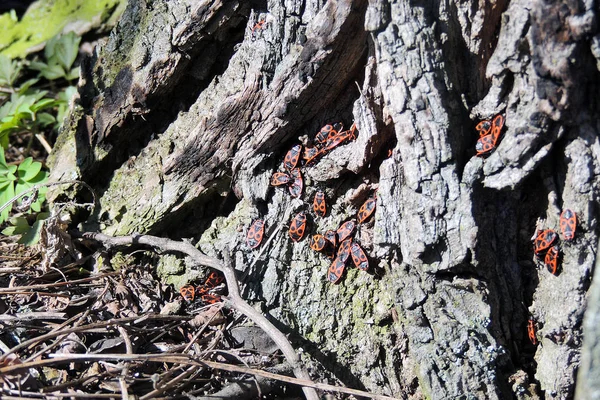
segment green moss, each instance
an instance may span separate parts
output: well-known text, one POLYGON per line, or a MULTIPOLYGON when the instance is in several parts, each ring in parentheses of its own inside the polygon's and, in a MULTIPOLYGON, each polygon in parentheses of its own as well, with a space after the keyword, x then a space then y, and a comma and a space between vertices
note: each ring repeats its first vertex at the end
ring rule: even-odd
POLYGON ((13 21, 8 14, 0 15, 0 52, 10 57, 24 57, 27 53, 35 51, 49 39, 57 34, 72 31, 83 33, 93 28, 99 27, 103 24, 114 25, 124 9, 127 2, 123 0, 99 0, 95 1, 81 0, 42 0, 32 4, 24 15, 21 21, 13 21))
MULTIPOLYGON (((130 255, 125 255, 121 253, 116 253, 110 258, 110 263, 112 267, 115 271, 119 271, 131 265, 134 265, 136 261, 134 257, 130 255)), ((103 261, 97 260, 101 263, 103 261)))

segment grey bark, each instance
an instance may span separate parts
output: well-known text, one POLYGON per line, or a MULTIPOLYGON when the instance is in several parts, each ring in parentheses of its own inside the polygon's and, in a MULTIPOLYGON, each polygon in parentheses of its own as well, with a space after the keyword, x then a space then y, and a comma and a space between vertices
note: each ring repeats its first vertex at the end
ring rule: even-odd
POLYGON ((599 147, 598 92, 600 53, 596 3, 550 1, 474 2, 342 1, 153 1, 132 0, 118 27, 83 70, 79 103, 60 139, 50 164, 53 180, 82 178, 100 192, 100 208, 84 225, 113 235, 139 232, 196 238, 202 250, 214 256, 230 248, 245 289, 244 294, 289 333, 317 378, 400 398, 572 398, 581 354, 583 314, 598 242, 599 147), (357 237, 370 258, 371 274, 349 268, 341 284, 331 285, 324 280, 329 261, 309 249, 308 239, 294 245, 286 233, 291 214, 309 207, 317 187, 324 188, 331 207, 326 218, 312 217, 310 233, 324 232, 353 217, 367 195, 377 188, 377 209, 373 221, 360 226, 357 237), (303 168, 306 188, 300 200, 291 200, 286 191, 268 186, 287 149, 325 124, 339 121, 358 124, 358 138, 328 154, 314 166, 303 168), (534 258, 530 238, 538 228, 557 228, 561 208, 575 209, 579 220, 576 240, 562 243, 561 274, 553 276, 534 258), (476 122, 502 113, 507 121, 499 146, 488 158, 475 157, 476 122), (245 230, 257 216, 266 220, 268 242, 257 252, 245 246, 245 230), (528 343, 526 324, 530 316, 536 321, 538 346, 528 343), (259 29, 251 30, 263 18, 266 23, 259 29))

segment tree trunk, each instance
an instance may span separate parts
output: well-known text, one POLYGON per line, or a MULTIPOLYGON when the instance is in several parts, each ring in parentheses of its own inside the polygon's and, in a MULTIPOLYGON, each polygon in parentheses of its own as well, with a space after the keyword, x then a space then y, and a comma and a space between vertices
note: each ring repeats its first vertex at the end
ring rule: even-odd
MULTIPOLYGON (((231 251, 247 299, 261 307, 291 338, 316 378, 401 398, 572 398, 581 349, 583 311, 597 249, 600 154, 598 139, 600 36, 597 31, 597 4, 570 1, 424 2, 374 0, 168 1, 131 0, 127 10, 108 40, 83 67, 80 97, 50 161, 52 180, 83 179, 98 191, 100 206, 83 226, 109 234, 150 233, 176 238, 193 237, 208 255, 231 251), (359 226, 355 239, 366 251, 371 266, 367 273, 350 266, 338 285, 327 283, 326 273, 331 261, 309 248, 310 236, 295 244, 286 233, 292 216, 301 210, 310 215, 307 236, 335 228, 354 216, 364 200, 377 191, 376 215, 359 226), (303 167, 305 189, 299 201, 268 183, 289 149, 300 141, 307 145, 323 125, 340 121, 358 126, 357 139, 334 149, 312 165, 303 167), (561 240, 560 272, 553 276, 533 254, 531 238, 538 229, 558 229, 561 208, 574 209, 579 220, 574 241, 561 240), (476 123, 499 114, 506 119, 501 139, 489 157, 475 156, 476 123), (264 244, 252 252, 245 243, 247 228, 256 217, 267 223, 264 244), (312 199, 318 188, 324 191, 330 208, 325 218, 313 214, 312 199), (529 342, 527 326, 531 317, 537 344, 529 342)), ((164 278, 175 283, 194 278, 194 271, 164 278)))

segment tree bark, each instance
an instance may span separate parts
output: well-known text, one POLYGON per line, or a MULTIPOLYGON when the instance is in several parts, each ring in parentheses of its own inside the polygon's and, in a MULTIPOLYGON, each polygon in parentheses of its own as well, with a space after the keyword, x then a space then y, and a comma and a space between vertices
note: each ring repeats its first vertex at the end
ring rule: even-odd
MULTIPOLYGON (((204 252, 213 256, 231 250, 247 299, 254 302, 303 349, 302 360, 313 368, 314 377, 399 398, 572 398, 581 351, 583 314, 597 250, 600 155, 598 136, 600 45, 597 4, 571 1, 425 2, 375 0, 169 1, 131 0, 117 28, 83 67, 80 96, 50 160, 51 179, 82 179, 97 189, 101 205, 85 222, 84 227, 109 234, 152 233, 178 238, 193 237, 204 252), (377 206, 373 220, 360 225, 356 237, 369 256, 370 273, 350 268, 337 286, 325 280, 329 261, 309 248, 309 240, 293 243, 286 232, 292 215, 304 209, 310 215, 313 196, 318 187, 326 192, 330 210, 326 217, 309 217, 309 234, 320 233, 354 217, 362 202, 376 190, 377 206), (305 190, 300 200, 292 200, 285 190, 268 185, 288 149, 300 141, 306 144, 323 125, 339 121, 358 124, 358 138, 333 150, 312 166, 303 167, 305 190), (561 241, 560 274, 552 275, 534 255, 530 237, 539 229, 559 229, 559 216, 562 208, 574 209, 579 219, 575 241, 561 241), (501 113, 506 121, 500 143, 488 157, 475 157, 476 123, 501 113), (254 252, 245 243, 245 233, 253 218, 265 219, 267 241, 254 252), (535 321, 537 345, 530 343, 526 330, 529 318, 535 321)), ((73 194, 53 192, 54 199, 73 194)))

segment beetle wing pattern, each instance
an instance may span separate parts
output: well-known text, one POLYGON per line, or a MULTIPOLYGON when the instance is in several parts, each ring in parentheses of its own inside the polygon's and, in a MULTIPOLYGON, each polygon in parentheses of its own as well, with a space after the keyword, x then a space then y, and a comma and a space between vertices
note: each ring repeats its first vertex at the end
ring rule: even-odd
POLYGON ((221 301, 221 296, 214 294, 208 293, 201 295, 201 300, 205 303, 209 304, 213 304, 221 301))
POLYGON ((492 124, 490 120, 483 120, 477 124, 475 129, 479 132, 480 136, 481 137, 485 136, 489 134, 491 130, 492 124))
POLYGON ((326 204, 325 195, 323 191, 317 191, 315 194, 313 202, 313 211, 318 215, 322 217, 325 217, 326 213, 326 204))
POLYGON ((368 270, 368 260, 363 250, 357 242, 353 242, 351 246, 351 254, 353 262, 356 267, 364 271, 368 270))
POLYGON ((195 290, 193 286, 191 285, 186 285, 180 288, 180 293, 183 298, 187 301, 190 302, 194 300, 195 294, 195 290))
POLYGON ((331 243, 332 247, 335 248, 337 247, 337 234, 336 232, 332 230, 329 230, 325 232, 324 236, 326 240, 330 243, 331 243))
POLYGON ((264 221, 261 219, 256 219, 252 224, 247 233, 246 241, 248 246, 252 249, 257 248, 261 243, 263 238, 264 232, 264 221))
POLYGON ((548 229, 539 233, 534 240, 534 251, 536 255, 550 248, 556 240, 558 236, 554 230, 548 229))
POLYGON ((488 120, 484 120, 477 124, 476 129, 479 133, 480 137, 477 142, 475 147, 477 156, 483 156, 495 149, 501 134, 502 127, 504 126, 504 117, 501 115, 496 115, 491 122, 488 120))
POLYGON ((560 253, 559 247, 557 245, 553 245, 555 246, 550 247, 545 257, 544 261, 547 268, 553 275, 557 275, 558 268, 558 264, 560 253))
POLYGON ((303 188, 303 180, 302 175, 299 168, 295 168, 290 171, 290 173, 294 179, 293 183, 289 186, 289 191, 292 197, 299 198, 301 195, 303 188))
POLYGON ((275 172, 272 177, 270 182, 272 186, 279 186, 287 184, 291 181, 291 177, 288 174, 280 172, 275 172))
POLYGON ((577 222, 577 218, 576 213, 569 209, 564 209, 561 214, 559 223, 560 227, 564 240, 569 241, 573 239, 575 235, 577 222))
POLYGON ((325 248, 327 243, 325 238, 324 236, 319 234, 315 234, 314 236, 313 234, 312 241, 310 247, 314 250, 318 252, 323 251, 325 248))
POLYGON ((293 219, 290 225, 289 232, 290 237, 293 241, 298 242, 303 238, 306 228, 306 216, 304 212, 299 212, 293 219))
POLYGON ((224 281, 224 277, 220 274, 214 271, 212 271, 209 275, 205 282, 204 286, 208 288, 213 288, 219 285, 224 281))
POLYGON ((344 263, 347 261, 351 254, 351 245, 352 247, 351 239, 347 239, 342 242, 341 243, 339 248, 337 252, 337 258, 341 259, 344 263))
POLYGON ((352 221, 347 221, 340 226, 337 231, 338 238, 338 242, 342 242, 353 234, 356 224, 352 221))
POLYGON ((309 165, 314 161, 316 161, 316 158, 321 154, 320 150, 316 147, 306 147, 303 153, 303 157, 305 164, 305 165, 309 165))
POLYGON ((336 283, 339 281, 343 274, 345 267, 345 261, 341 260, 338 256, 332 263, 329 268, 328 270, 327 279, 332 283, 336 283))
POLYGON ((298 144, 292 147, 287 153, 284 158, 284 168, 285 168, 289 171, 293 170, 296 166, 298 163, 302 150, 302 145, 298 144))
POLYGON ((368 219, 375 209, 376 205, 376 197, 372 197, 368 199, 367 199, 360 208, 357 217, 359 223, 363 223, 366 219, 368 219))
POLYGON ((476 144, 476 149, 477 155, 483 155, 493 150, 494 148, 494 142, 491 134, 487 135, 479 138, 476 144))

